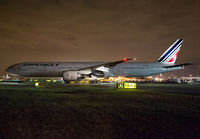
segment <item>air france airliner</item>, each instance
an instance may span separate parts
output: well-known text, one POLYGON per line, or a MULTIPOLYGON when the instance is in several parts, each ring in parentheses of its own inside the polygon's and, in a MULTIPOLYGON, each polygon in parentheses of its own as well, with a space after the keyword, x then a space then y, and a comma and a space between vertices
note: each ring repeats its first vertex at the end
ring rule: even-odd
POLYGON ((177 70, 184 69, 184 66, 189 65, 189 63, 179 64, 175 64, 177 57, 183 42, 183 39, 178 39, 154 62, 145 63, 133 62, 126 62, 133 59, 131 58, 128 59, 124 58, 124 59, 112 62, 28 62, 20 63, 13 65, 12 65, 6 69, 6 72, 10 74, 19 76, 24 77, 63 77, 63 80, 67 82, 67 81, 71 81, 80 80, 86 78, 91 78, 96 77, 94 78, 111 77, 117 76, 134 77, 144 77, 158 74, 172 71, 177 70))

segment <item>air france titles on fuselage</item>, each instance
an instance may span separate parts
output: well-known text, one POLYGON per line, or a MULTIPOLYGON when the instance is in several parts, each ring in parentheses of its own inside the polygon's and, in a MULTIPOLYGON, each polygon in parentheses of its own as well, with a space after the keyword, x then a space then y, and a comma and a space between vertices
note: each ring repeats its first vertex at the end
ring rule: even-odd
POLYGON ((25 66, 52 66, 56 65, 57 66, 59 64, 46 63, 26 63, 22 65, 25 66))

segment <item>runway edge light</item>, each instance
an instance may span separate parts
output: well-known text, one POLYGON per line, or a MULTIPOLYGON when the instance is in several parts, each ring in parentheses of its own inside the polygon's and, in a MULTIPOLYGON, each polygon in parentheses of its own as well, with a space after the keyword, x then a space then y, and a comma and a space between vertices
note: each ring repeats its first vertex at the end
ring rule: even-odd
POLYGON ((39 85, 39 83, 37 82, 35 82, 35 87, 38 87, 39 85))

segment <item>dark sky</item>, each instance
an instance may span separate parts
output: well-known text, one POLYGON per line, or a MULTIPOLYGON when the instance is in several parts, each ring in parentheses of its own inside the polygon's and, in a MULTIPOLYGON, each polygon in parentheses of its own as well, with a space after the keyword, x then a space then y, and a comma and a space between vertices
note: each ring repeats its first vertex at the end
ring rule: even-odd
POLYGON ((4 71, 7 66, 20 62, 31 61, 114 61, 126 57, 136 57, 138 62, 149 62, 154 61, 178 38, 183 38, 184 42, 178 58, 177 63, 193 62, 200 69, 200 41, 200 0, 148 0, 144 1, 134 0, 19 0, 15 1, 11 0, 0 0, 0 74, 4 71))

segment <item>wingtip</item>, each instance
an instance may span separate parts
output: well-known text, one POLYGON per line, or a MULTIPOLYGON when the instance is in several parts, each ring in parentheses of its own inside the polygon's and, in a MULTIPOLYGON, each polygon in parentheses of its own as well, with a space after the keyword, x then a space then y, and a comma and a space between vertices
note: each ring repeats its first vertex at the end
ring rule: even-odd
POLYGON ((122 61, 125 62, 126 62, 133 59, 134 58, 123 58, 122 61))

